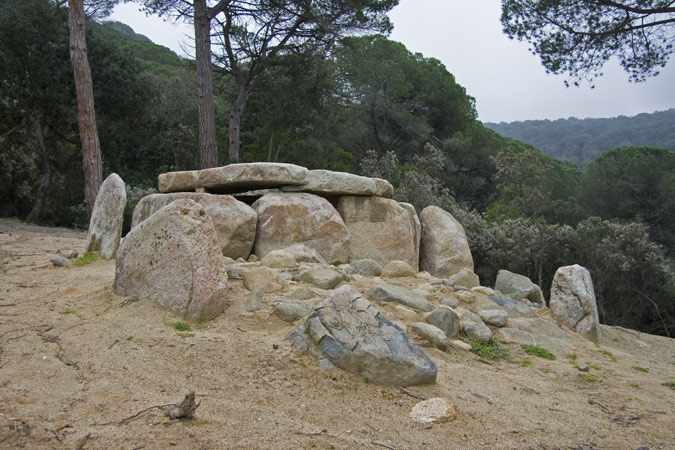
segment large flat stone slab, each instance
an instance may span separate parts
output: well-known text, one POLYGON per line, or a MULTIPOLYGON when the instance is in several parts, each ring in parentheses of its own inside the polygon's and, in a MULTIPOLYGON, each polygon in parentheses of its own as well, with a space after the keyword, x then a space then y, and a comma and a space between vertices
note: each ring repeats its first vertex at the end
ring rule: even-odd
POLYGON ((380 196, 384 197, 389 196, 393 193, 393 187, 390 189, 385 185, 390 184, 384 180, 376 181, 375 179, 344 172, 338 172, 326 170, 310 170, 308 183, 301 186, 285 186, 281 188, 282 191, 293 192, 308 192, 320 195, 351 195, 374 196, 380 196))
POLYGON ((235 259, 241 257, 246 258, 250 255, 255 238, 257 222, 257 214, 251 207, 229 195, 218 195, 190 192, 179 192, 166 194, 152 194, 141 199, 134 209, 131 227, 132 229, 144 220, 163 207, 180 198, 190 199, 201 205, 212 220, 217 233, 222 255, 235 259))
POLYGON ((190 192, 202 188, 212 193, 225 193, 242 192, 254 189, 262 189, 273 188, 288 185, 306 185, 309 180, 308 169, 296 165, 281 163, 258 162, 260 163, 250 163, 232 164, 225 166, 201 170, 172 172, 160 174, 158 180, 160 193, 179 192, 190 192))

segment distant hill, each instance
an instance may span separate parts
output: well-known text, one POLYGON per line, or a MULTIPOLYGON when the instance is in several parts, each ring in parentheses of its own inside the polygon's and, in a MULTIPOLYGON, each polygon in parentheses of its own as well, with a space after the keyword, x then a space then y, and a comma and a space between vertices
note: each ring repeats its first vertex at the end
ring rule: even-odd
POLYGON ((484 123, 484 125, 500 134, 532 145, 548 155, 555 158, 568 161, 582 168, 606 151, 614 148, 628 146, 655 146, 675 151, 675 108, 650 114, 645 113, 631 117, 621 116, 612 118, 586 119, 573 118, 554 120, 534 120, 505 123, 484 123))

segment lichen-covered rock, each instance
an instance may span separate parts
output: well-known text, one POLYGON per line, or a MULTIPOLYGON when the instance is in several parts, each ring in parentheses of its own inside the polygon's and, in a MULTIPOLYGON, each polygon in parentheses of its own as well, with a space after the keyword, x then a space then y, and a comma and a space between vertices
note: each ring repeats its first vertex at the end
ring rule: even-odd
POLYGON ((188 192, 203 188, 212 193, 225 193, 242 192, 254 189, 261 189, 272 188, 287 185, 302 185, 308 183, 308 169, 303 167, 290 164, 263 162, 232 164, 226 166, 200 170, 172 172, 160 174, 158 178, 159 189, 161 193, 176 192, 188 192))
POLYGON ((342 196, 338 202, 338 210, 351 234, 351 260, 372 259, 384 266, 389 262, 395 260, 401 260, 407 263, 416 271, 418 267, 418 259, 416 249, 416 232, 409 211, 393 200, 379 197, 349 196, 342 196))
POLYGON ((544 304, 544 299, 542 291, 539 286, 532 282, 528 277, 513 273, 507 270, 499 270, 497 276, 495 284, 495 289, 505 295, 518 300, 526 299, 534 303, 544 304))
POLYGON ((186 319, 194 321, 213 318, 226 308, 226 278, 216 232, 211 220, 202 207, 190 199, 179 199, 158 211, 127 234, 118 252, 114 285, 114 291, 119 295, 150 299, 161 306, 186 319))
POLYGON ((124 181, 116 174, 112 173, 105 180, 101 186, 94 205, 90 222, 86 244, 86 252, 99 252, 101 256, 107 259, 115 258, 120 242, 123 223, 123 217, 126 204, 126 193, 124 181))
POLYGON ((271 193, 265 195, 256 201, 252 206, 258 213, 257 233, 254 245, 254 252, 259 258, 263 258, 266 254, 273 250, 285 248, 295 244, 303 244, 319 253, 330 264, 348 263, 350 255, 350 233, 342 219, 333 206, 324 198, 309 193, 271 193))
POLYGON ((435 383, 437 371, 436 365, 410 338, 407 334, 396 325, 388 320, 352 287, 347 284, 327 294, 319 303, 304 323, 294 329, 287 337, 295 346, 314 355, 318 358, 325 358, 338 367, 356 374, 375 384, 387 386, 405 386, 421 384, 435 383))
POLYGON ((133 228, 155 212, 173 201, 182 198, 188 198, 200 204, 212 220, 219 239, 222 255, 235 259, 242 257, 247 258, 251 252, 256 234, 257 214, 251 207, 229 195, 215 195, 203 193, 187 192, 165 194, 151 194, 141 199, 134 209, 131 227, 133 228))
POLYGON ((436 206, 429 206, 420 213, 420 219, 422 226, 422 234, 420 252, 420 269, 425 270, 437 277, 449 277, 466 268, 473 272, 474 266, 465 231, 461 224, 448 212, 436 206))
POLYGON ((600 332, 596 300, 590 272, 585 268, 579 265, 563 266, 557 270, 552 283, 550 300, 549 305, 554 318, 577 332, 589 340, 598 341, 600 337, 600 332))

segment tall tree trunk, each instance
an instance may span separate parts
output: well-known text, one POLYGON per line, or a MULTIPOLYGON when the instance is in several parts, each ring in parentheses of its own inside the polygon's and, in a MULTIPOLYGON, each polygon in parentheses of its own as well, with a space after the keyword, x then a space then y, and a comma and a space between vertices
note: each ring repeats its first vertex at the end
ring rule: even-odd
POLYGON ((215 136, 215 122, 211 57, 211 45, 210 24, 211 18, 208 11, 206 0, 194 0, 194 20, 196 53, 199 136, 200 169, 204 169, 218 166, 218 157, 215 136))
POLYGON ((240 127, 242 114, 252 90, 251 86, 247 84, 242 84, 239 88, 239 93, 234 103, 231 108, 229 122, 229 162, 234 163, 239 162, 240 144, 240 127))
POLYGON ((78 109, 78 122, 83 154, 83 167, 85 183, 85 199, 89 216, 91 217, 95 200, 102 182, 102 162, 100 146, 97 131, 94 106, 93 87, 90 68, 87 57, 85 26, 85 17, 83 5, 83 0, 68 0, 70 41, 70 54, 73 67, 78 109))
POLYGON ((52 173, 51 166, 44 140, 44 136, 42 126, 42 121, 40 117, 37 118, 35 126, 35 142, 34 147, 40 156, 42 164, 42 174, 40 183, 37 189, 36 198, 33 208, 27 217, 25 222, 32 223, 39 223, 42 216, 47 190, 51 182, 52 173))

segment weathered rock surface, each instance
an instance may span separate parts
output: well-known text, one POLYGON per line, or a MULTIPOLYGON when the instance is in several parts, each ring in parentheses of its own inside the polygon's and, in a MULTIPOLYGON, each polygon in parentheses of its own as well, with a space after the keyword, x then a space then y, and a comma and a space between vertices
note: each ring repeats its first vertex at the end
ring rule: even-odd
POLYGON ((549 304, 553 318, 574 330, 589 340, 598 341, 600 337, 600 332, 596 300, 590 272, 585 268, 579 265, 560 267, 556 272, 552 284, 549 304))
POLYGON ((465 268, 450 277, 447 282, 447 286, 455 288, 458 287, 464 287, 470 289, 480 286, 480 280, 478 276, 472 270, 465 268))
POLYGON ((385 265, 380 275, 383 277, 412 277, 416 275, 416 271, 407 263, 403 261, 395 260, 396 261, 391 261, 385 265))
POLYGON ((393 197, 394 190, 393 186, 385 179, 377 178, 373 178, 376 184, 376 191, 375 195, 380 197, 389 198, 393 197))
POLYGON ((328 264, 328 262, 315 250, 311 248, 304 244, 294 244, 283 249, 286 253, 294 257, 295 260, 299 263, 311 263, 328 264))
POLYGON ((297 244, 303 244, 319 253, 330 264, 347 263, 350 257, 350 233, 342 219, 333 206, 325 199, 312 194, 304 193, 270 193, 260 198, 252 205, 258 214, 257 234, 254 245, 254 252, 259 258, 263 258, 266 254, 273 250, 282 249, 297 244))
POLYGON ((223 255, 235 259, 242 257, 247 258, 251 252, 256 234, 257 214, 251 207, 229 195, 218 195, 190 192, 180 192, 167 194, 151 194, 141 199, 134 209, 131 228, 136 226, 159 209, 180 198, 188 198, 200 204, 212 220, 218 235, 221 250, 223 255))
POLYGON ((399 303, 421 311, 428 312, 432 310, 432 307, 429 301, 423 296, 405 288, 387 284, 378 284, 369 291, 368 296, 370 299, 375 300, 399 303))
POLYGON ((508 327, 498 329, 496 334, 500 340, 506 343, 516 343, 532 345, 537 345, 549 349, 559 349, 568 347, 573 343, 565 332, 548 320, 537 318, 517 318, 509 320, 508 327))
POLYGON ((403 202, 399 202, 399 204, 402 208, 408 212, 411 223, 412 230, 414 231, 413 238, 414 249, 415 255, 415 259, 418 263, 415 269, 419 270, 419 264, 420 250, 422 230, 421 223, 415 208, 412 204, 403 202))
POLYGON ((213 223, 202 207, 192 200, 180 199, 161 209, 128 233, 124 239, 117 257, 114 290, 118 295, 150 299, 166 309, 188 320, 196 321, 215 317, 225 309, 227 289, 218 239, 213 223))
POLYGON ((56 256, 51 260, 53 265, 59 267, 68 267, 72 265, 72 261, 69 259, 65 257, 61 256, 56 256))
POLYGON ((484 341, 489 341, 492 337, 492 333, 479 316, 467 310, 458 307, 455 311, 459 317, 460 321, 460 328, 469 338, 484 341))
POLYGON ((409 325, 408 330, 408 334, 414 334, 427 341, 439 349, 445 351, 448 347, 447 336, 441 329, 429 323, 419 322, 414 322, 409 325))
POLYGON ((480 310, 477 315, 482 319, 485 324, 494 326, 498 327, 502 327, 506 325, 508 321, 508 314, 504 310, 492 309, 486 310, 480 310))
POLYGON ((543 294, 539 286, 532 282, 528 277, 513 273, 507 270, 499 270, 497 276, 495 284, 495 290, 499 291, 506 296, 519 300, 526 299, 534 303, 543 304, 544 300, 543 294))
POLYGON ((383 270, 382 266, 378 262, 371 259, 363 259, 359 260, 351 261, 350 265, 354 270, 357 273, 364 276, 380 276, 383 270))
POLYGON ((266 266, 253 266, 246 271, 243 275, 243 283, 245 288, 251 291, 261 291, 265 293, 270 293, 277 292, 285 288, 287 282, 281 276, 278 271, 266 266))
POLYGON ((107 259, 115 258, 120 242, 123 223, 123 217, 126 204, 126 194, 124 181, 116 174, 112 173, 105 180, 101 186, 94 205, 90 221, 85 252, 99 252, 101 256, 107 259))
POLYGON ((274 250, 266 254, 260 261, 260 265, 275 268, 288 268, 295 267, 298 263, 292 253, 284 249, 277 249, 279 250, 274 250))
POLYGON ((422 226, 422 234, 420 252, 420 269, 425 270, 435 276, 442 277, 449 277, 466 268, 473 272, 474 266, 465 231, 461 224, 455 220, 451 214, 436 206, 429 206, 420 213, 420 219, 422 226))
POLYGON ((297 320, 308 316, 312 311, 312 306, 308 303, 298 299, 278 298, 273 303, 274 309, 273 313, 286 322, 293 322, 297 320))
POLYGON ((526 304, 508 297, 503 297, 491 295, 487 298, 496 304, 506 309, 507 314, 511 317, 517 318, 520 317, 527 317, 536 318, 537 314, 526 304))
POLYGON ((458 316, 449 306, 440 306, 429 313, 425 318, 426 322, 435 326, 442 330, 448 338, 453 338, 459 334, 460 326, 460 321, 458 316))
POLYGON ((213 193, 223 193, 242 192, 254 189, 261 189, 272 188, 287 185, 305 185, 309 180, 308 169, 296 165, 280 163, 259 162, 255 163, 231 164, 226 166, 200 170, 172 172, 160 174, 158 178, 159 189, 160 193, 177 192, 189 192, 201 188, 213 193))
POLYGON ((306 300, 311 299, 317 296, 318 294, 304 287, 299 286, 295 286, 289 290, 286 296, 290 298, 301 300, 306 300))
POLYGON ((448 400, 444 398, 432 398, 418 403, 411 409, 410 417, 415 421, 422 424, 444 423, 456 420, 456 410, 453 404, 448 400))
POLYGON ((383 265, 394 260, 401 260, 406 262, 416 271, 418 267, 415 239, 415 230, 408 211, 394 200, 378 197, 348 196, 341 196, 338 202, 338 210, 351 235, 351 260, 372 259, 383 265))
POLYGON ((457 307, 459 304, 459 300, 455 297, 446 297, 442 299, 441 300, 441 305, 453 308, 457 307))
POLYGON ((379 195, 388 191, 381 183, 383 181, 388 184, 384 179, 379 184, 372 178, 366 177, 344 172, 338 172, 326 170, 310 170, 308 173, 308 183, 300 186, 285 186, 281 188, 282 191, 295 192, 308 192, 323 195, 353 195, 368 196, 379 195))
POLYGON ((264 296, 264 293, 260 291, 251 291, 245 296, 244 305, 246 311, 250 312, 254 312, 260 310, 262 306, 262 300, 264 296))
POLYGON ((348 371, 358 374, 373 383, 386 386, 405 386, 421 384, 435 383, 437 371, 436 365, 410 338, 407 334, 396 325, 388 320, 352 287, 346 284, 330 293, 320 301, 306 321, 291 332, 287 338, 293 345, 318 357, 327 359, 336 366, 348 371))
POLYGON ((337 271, 327 267, 317 267, 301 271, 295 278, 296 281, 300 281, 320 288, 325 290, 332 289, 340 283, 343 279, 343 275, 337 271))

